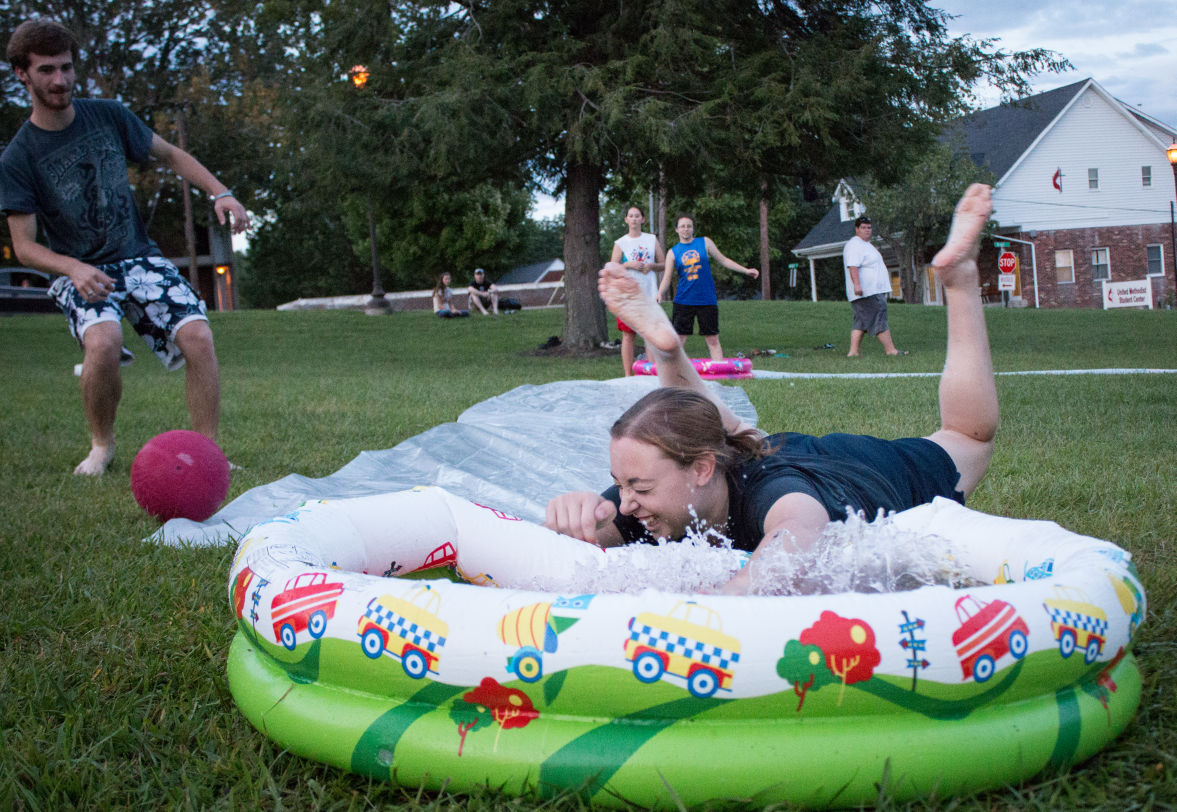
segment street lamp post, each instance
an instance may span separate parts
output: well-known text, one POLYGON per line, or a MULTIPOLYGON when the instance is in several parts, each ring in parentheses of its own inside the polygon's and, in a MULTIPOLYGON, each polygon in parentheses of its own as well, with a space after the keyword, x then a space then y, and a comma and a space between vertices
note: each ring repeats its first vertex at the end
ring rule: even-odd
MULTIPOLYGON (((1174 291, 1174 303, 1177 307, 1177 204, 1171 201, 1170 205, 1171 221, 1171 242, 1175 284, 1174 291)), ((1175 189, 1177 195, 1177 137, 1165 152, 1173 170, 1175 189)))
MULTIPOLYGON (((390 304, 386 298, 380 275, 379 258, 376 237, 376 228, 372 201, 368 199, 368 221, 373 283, 371 297, 366 304, 365 311, 370 314, 379 314, 388 312, 390 304)), ((349 72, 349 77, 354 86, 358 89, 363 89, 371 74, 364 65, 354 65, 349 72)))

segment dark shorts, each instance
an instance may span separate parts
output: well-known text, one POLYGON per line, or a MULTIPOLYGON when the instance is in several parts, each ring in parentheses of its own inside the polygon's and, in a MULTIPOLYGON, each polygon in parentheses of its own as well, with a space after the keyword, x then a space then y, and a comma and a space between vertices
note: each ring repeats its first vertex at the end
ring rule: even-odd
POLYGON ((699 334, 703 336, 717 335, 719 331, 718 324, 718 305, 688 305, 676 303, 672 306, 672 323, 676 333, 681 336, 693 335, 694 329, 694 323, 697 317, 699 329, 699 334))
POLYGON ((887 318, 887 296, 885 292, 860 298, 852 301, 853 320, 852 329, 862 331, 872 336, 876 336, 889 329, 887 318))
POLYGON ((187 280, 170 261, 161 257, 144 257, 95 266, 114 280, 114 290, 103 300, 89 303, 80 295, 68 277, 59 277, 49 289, 49 294, 66 317, 71 333, 82 347, 84 332, 94 324, 102 322, 120 322, 124 316, 168 370, 176 370, 184 365, 183 355, 174 341, 176 332, 185 324, 194 320, 207 321, 206 306, 187 280))

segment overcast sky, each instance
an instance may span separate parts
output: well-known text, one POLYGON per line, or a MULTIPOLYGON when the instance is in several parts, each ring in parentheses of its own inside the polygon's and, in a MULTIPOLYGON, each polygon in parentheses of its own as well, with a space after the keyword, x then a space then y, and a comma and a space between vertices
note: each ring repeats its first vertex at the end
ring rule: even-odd
MULTIPOLYGON (((930 0, 929 6, 945 10, 956 17, 949 23, 952 36, 970 35, 975 39, 998 39, 994 46, 1009 51, 1043 48, 1054 50, 1071 61, 1075 69, 1059 74, 1046 73, 1031 78, 1033 92, 1041 92, 1092 77, 1115 97, 1170 126, 1177 126, 1177 0, 930 0)), ((535 217, 550 217, 563 213, 563 203, 541 195, 536 202, 535 217)), ((996 92, 978 92, 978 102, 985 108, 1001 101, 996 92)))
MULTIPOLYGON (((1075 70, 1060 74, 1042 74, 1031 80, 1036 93, 1092 77, 1116 98, 1171 126, 1177 126, 1177 3, 1172 0, 971 0, 930 0, 929 4, 957 16, 949 25, 952 35, 970 34, 974 39, 998 38, 997 47, 1010 51, 1041 47, 1055 51, 1072 61, 1075 70)), ((986 107, 999 101, 992 94, 981 97, 986 107)))

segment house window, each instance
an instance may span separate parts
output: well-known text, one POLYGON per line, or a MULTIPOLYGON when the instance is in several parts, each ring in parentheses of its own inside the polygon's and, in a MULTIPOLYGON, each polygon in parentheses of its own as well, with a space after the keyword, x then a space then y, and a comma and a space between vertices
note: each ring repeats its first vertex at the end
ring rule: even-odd
POLYGON ((1057 277, 1057 282, 1060 284, 1074 283, 1074 274, 1073 251, 1069 250, 1055 250, 1055 265, 1057 277))
POLYGON ((1152 186, 1152 179, 1151 166, 1141 166, 1142 187, 1148 188, 1152 186))
POLYGON ((1163 276, 1163 245, 1159 244, 1146 245, 1147 269, 1148 276, 1163 276))
POLYGON ((1088 168, 1088 184, 1090 190, 1099 190, 1099 185, 1098 168, 1088 168))
POLYGON ((861 203, 851 197, 847 196, 840 199, 840 208, 841 220, 845 222, 853 220, 865 212, 865 206, 861 203))
POLYGON ((1092 250, 1091 261, 1094 280, 1110 280, 1109 249, 1105 248, 1097 248, 1092 250))

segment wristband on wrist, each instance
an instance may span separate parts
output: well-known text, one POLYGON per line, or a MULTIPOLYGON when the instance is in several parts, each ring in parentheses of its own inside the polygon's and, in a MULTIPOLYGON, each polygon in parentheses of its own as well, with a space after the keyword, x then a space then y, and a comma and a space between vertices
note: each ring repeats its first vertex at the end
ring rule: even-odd
POLYGON ((226 191, 215 195, 210 200, 215 203, 217 201, 221 199, 235 196, 231 191, 226 191))

